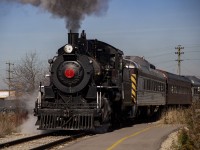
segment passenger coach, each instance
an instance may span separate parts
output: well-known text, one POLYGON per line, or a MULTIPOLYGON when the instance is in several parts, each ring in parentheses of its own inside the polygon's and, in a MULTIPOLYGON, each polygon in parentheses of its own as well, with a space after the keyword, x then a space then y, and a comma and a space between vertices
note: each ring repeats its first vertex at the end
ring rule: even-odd
POLYGON ((185 76, 191 81, 192 87, 192 101, 194 102, 198 102, 199 101, 200 103, 200 79, 194 76, 185 76))
POLYGON ((147 61, 141 57, 135 56, 126 56, 124 60, 125 63, 124 76, 123 78, 128 81, 124 81, 124 85, 125 101, 128 102, 130 101, 130 96, 136 107, 138 111, 138 113, 142 113, 143 115, 149 113, 153 113, 158 106, 162 106, 166 104, 166 99, 165 101, 166 95, 166 90, 165 92, 166 86, 166 82, 163 73, 155 69, 155 66, 151 64, 147 61))
POLYGON ((189 105, 187 106, 191 105, 192 101, 192 95, 191 90, 192 86, 190 80, 187 78, 183 76, 181 76, 164 71, 160 70, 159 71, 163 73, 164 73, 166 80, 166 105, 189 105))

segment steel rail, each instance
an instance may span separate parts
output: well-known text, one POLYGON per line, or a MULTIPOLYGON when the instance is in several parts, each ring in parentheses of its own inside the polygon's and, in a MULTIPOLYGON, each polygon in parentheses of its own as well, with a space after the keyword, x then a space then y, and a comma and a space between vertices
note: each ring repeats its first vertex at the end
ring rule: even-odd
POLYGON ((32 136, 19 139, 3 143, 0 144, 0 149, 1 149, 15 145, 20 144, 34 140, 42 138, 46 136, 49 136, 53 134, 54 132, 53 133, 51 132, 49 133, 41 134, 32 136))
POLYGON ((32 150, 36 150, 47 149, 52 148, 61 144, 64 144, 65 142, 69 142, 77 139, 82 137, 86 135, 86 133, 80 133, 82 134, 72 135, 70 137, 66 137, 62 139, 49 143, 30 149, 32 150))

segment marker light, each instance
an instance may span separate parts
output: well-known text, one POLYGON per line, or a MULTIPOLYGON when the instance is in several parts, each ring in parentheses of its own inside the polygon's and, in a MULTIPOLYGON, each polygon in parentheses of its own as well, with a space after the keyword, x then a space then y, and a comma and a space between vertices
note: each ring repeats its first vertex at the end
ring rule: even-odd
POLYGON ((75 75, 75 71, 73 69, 69 68, 65 70, 65 76, 68 78, 73 78, 75 75))

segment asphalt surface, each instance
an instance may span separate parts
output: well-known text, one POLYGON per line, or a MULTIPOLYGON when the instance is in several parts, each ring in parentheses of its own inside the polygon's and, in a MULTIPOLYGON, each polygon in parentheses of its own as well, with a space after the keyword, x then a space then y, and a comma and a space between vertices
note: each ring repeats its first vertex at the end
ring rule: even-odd
POLYGON ((67 146, 64 147, 63 150, 75 150, 79 149, 84 150, 159 150, 163 141, 167 138, 169 134, 175 131, 181 127, 178 125, 164 125, 156 123, 150 123, 148 124, 139 124, 124 128, 116 130, 112 132, 102 134, 98 134, 88 138, 72 143, 67 146))

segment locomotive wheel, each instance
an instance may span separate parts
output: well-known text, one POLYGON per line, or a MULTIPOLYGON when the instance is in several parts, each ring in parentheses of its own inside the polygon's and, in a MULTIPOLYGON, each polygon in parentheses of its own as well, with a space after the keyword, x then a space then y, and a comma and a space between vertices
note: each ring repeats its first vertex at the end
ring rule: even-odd
POLYGON ((101 114, 101 123, 96 127, 94 132, 97 134, 97 133, 100 134, 105 133, 109 131, 111 126, 111 118, 112 112, 111 105, 109 101, 105 96, 104 98, 102 98, 101 114))

